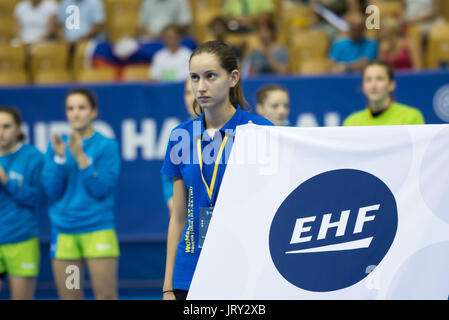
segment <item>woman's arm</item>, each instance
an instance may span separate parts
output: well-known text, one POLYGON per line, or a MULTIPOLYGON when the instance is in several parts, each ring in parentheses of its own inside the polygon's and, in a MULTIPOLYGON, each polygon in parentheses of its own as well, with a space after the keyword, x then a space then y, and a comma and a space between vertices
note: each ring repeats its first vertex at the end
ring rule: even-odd
MULTIPOLYGON (((164 282, 163 291, 173 291, 173 274, 177 248, 182 236, 187 220, 187 213, 188 195, 186 186, 184 180, 176 177, 173 184, 173 209, 168 228, 166 265, 164 282)), ((173 292, 168 292, 163 294, 163 300, 173 300, 175 297, 173 292)))

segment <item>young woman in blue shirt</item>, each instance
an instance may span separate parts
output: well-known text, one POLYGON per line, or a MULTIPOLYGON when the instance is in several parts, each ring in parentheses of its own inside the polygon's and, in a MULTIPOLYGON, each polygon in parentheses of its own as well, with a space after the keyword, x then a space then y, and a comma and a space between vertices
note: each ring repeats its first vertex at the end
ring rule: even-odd
POLYGON ((48 147, 43 175, 44 188, 51 203, 49 212, 52 231, 52 241, 51 254, 53 271, 60 299, 83 299, 84 261, 87 265, 94 294, 96 299, 117 299, 117 273, 119 250, 115 229, 115 198, 114 194, 120 171, 120 155, 117 141, 106 137, 93 129, 93 122, 99 115, 94 95, 88 89, 74 89, 68 93, 65 103, 66 117, 72 128, 72 132, 68 137, 55 134, 52 142, 48 147))
POLYGON ((8 277, 11 299, 33 299, 36 285, 36 278, 39 272, 40 256, 38 237, 39 232, 38 225, 38 211, 43 205, 44 193, 41 184, 40 175, 44 161, 43 155, 34 147, 23 142, 25 137, 21 130, 22 119, 18 110, 13 107, 5 106, 0 108, 0 290, 3 278, 7 273, 8 277))
POLYGON ((211 217, 226 165, 226 160, 233 142, 236 126, 249 123, 264 125, 273 125, 268 120, 243 110, 246 103, 242 90, 237 58, 230 47, 218 41, 211 41, 202 44, 192 53, 189 64, 192 87, 195 97, 194 110, 199 117, 181 124, 172 131, 163 166, 161 172, 174 178, 173 195, 173 208, 168 231, 166 267, 163 294, 163 299, 186 299, 207 229, 208 221, 211 217))

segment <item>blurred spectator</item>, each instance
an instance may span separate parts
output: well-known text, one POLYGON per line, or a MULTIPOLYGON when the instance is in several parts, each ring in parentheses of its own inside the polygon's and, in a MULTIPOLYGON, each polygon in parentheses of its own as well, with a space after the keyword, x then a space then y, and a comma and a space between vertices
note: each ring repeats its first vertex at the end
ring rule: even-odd
MULTIPOLYGON (((364 8, 364 1, 358 0, 306 0, 305 2, 310 4, 313 8, 318 5, 332 13, 341 19, 348 17, 354 14, 358 14, 362 13, 362 8, 364 8)), ((317 14, 318 18, 316 23, 313 27, 313 29, 322 30, 326 32, 329 35, 330 41, 333 41, 342 30, 337 26, 329 21, 323 18, 323 16, 317 14)))
POLYGON ((418 27, 424 37, 426 37, 431 28, 434 24, 444 22, 444 19, 442 15, 443 9, 443 0, 403 0, 405 7, 405 23, 409 26, 414 26, 418 27))
POLYGON ((223 10, 225 14, 230 22, 229 26, 232 31, 246 31, 253 28, 257 23, 261 19, 266 20, 267 18, 271 18, 271 16, 274 12, 274 6, 272 0, 225 0, 223 4, 223 10))
POLYGON ((331 67, 331 71, 339 73, 340 72, 357 71, 361 71, 368 62, 376 59, 377 55, 378 45, 375 41, 365 38, 365 23, 364 16, 359 14, 354 14, 346 18, 349 24, 348 37, 336 40, 332 45, 330 51, 331 67))
POLYGON ((397 19, 389 17, 382 19, 379 35, 379 58, 383 61, 388 62, 396 70, 402 70, 413 69, 418 70, 422 68, 421 49, 408 37, 404 36, 400 24, 397 19))
POLYGON ((31 44, 45 41, 50 39, 56 35, 56 17, 58 10, 58 3, 53 0, 25 0, 19 2, 16 6, 14 12, 14 25, 15 41, 22 44, 31 44))
POLYGON ((186 80, 189 76, 189 61, 192 50, 180 45, 180 33, 177 26, 171 25, 166 27, 165 27, 162 33, 165 47, 155 53, 149 73, 151 79, 158 81, 179 81, 186 80))
POLYGON ((243 50, 242 46, 236 46, 233 44, 227 42, 228 30, 227 22, 225 18, 221 17, 215 17, 209 24, 209 29, 212 35, 213 39, 227 44, 233 49, 234 53, 240 61, 241 57, 242 59, 242 54, 243 50))
POLYGON ((72 43, 84 40, 92 39, 98 36, 103 28, 105 20, 105 12, 102 0, 63 0, 61 3, 59 12, 58 21, 61 25, 62 38, 66 41, 72 43), (73 14, 72 8, 77 8, 78 14, 73 15, 73 18, 79 18, 79 24, 72 20, 71 14, 73 14))
POLYGON ((169 25, 177 25, 182 34, 186 33, 192 21, 190 9, 188 2, 185 0, 144 0, 139 11, 139 35, 145 37, 152 38, 160 36, 161 33, 164 28, 169 25))
POLYGON ((256 94, 257 98, 256 113, 263 117, 264 117, 270 121, 277 126, 281 126, 288 125, 288 117, 290 110, 290 101, 289 94, 286 88, 280 85, 274 84, 269 84, 259 88, 256 94))
POLYGON ((250 76, 268 74, 282 74, 288 72, 288 52, 286 48, 276 43, 276 34, 274 25, 271 23, 264 24, 259 24, 258 33, 259 45, 250 52, 243 62, 242 71, 243 76, 250 76))

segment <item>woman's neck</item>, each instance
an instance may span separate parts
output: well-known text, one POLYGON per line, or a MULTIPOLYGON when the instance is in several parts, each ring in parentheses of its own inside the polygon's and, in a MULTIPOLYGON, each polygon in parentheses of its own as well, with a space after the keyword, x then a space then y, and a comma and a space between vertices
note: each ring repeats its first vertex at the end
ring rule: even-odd
POLYGON ((88 138, 89 137, 93 135, 94 131, 94 129, 92 125, 89 125, 89 126, 83 129, 79 130, 78 131, 82 139, 88 138))
POLYGON ((376 101, 370 101, 369 108, 373 114, 378 114, 384 111, 389 108, 393 101, 392 100, 390 96, 388 96, 383 99, 376 101))
POLYGON ((223 105, 218 107, 212 108, 204 108, 205 118, 204 116, 205 122, 205 129, 208 130, 212 129, 213 130, 218 130, 230 120, 236 111, 236 108, 229 102, 227 102, 223 105))
POLYGON ((0 155, 6 155, 11 154, 18 150, 22 143, 21 142, 17 142, 13 144, 12 145, 5 148, 0 148, 0 155))

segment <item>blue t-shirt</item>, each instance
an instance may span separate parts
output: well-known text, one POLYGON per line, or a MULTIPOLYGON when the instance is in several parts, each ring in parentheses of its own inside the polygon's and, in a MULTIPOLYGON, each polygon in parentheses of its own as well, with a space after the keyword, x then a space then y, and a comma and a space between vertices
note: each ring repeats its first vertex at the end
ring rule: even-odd
POLYGON ((58 21, 62 24, 64 33, 64 39, 67 41, 76 41, 85 36, 90 32, 95 24, 102 24, 105 20, 105 12, 102 0, 63 0, 60 5, 58 17, 58 21))
POLYGON ((198 137, 202 137, 203 173, 206 183, 210 186, 217 155, 226 133, 228 138, 221 157, 214 186, 213 185, 212 206, 216 200, 226 166, 226 160, 231 152, 236 126, 246 124, 251 120, 254 124, 263 125, 274 125, 266 119, 242 110, 237 104, 236 111, 232 117, 216 134, 212 141, 205 131, 204 122, 204 112, 199 118, 182 123, 171 132, 166 154, 161 173, 176 178, 182 178, 186 184, 188 195, 187 222, 180 242, 177 249, 174 271, 174 288, 188 291, 201 250, 198 246, 199 238, 199 207, 210 207, 211 202, 202 179, 198 157, 197 148, 198 137))
POLYGON ((45 196, 42 188, 40 175, 44 162, 44 156, 34 147, 27 144, 22 144, 15 152, 5 155, 0 155, 0 165, 6 173, 8 177, 8 182, 4 185, 0 182, 0 244, 13 243, 25 241, 39 234, 38 223, 38 211, 44 203, 45 196))
POLYGON ((58 233, 82 233, 115 228, 115 199, 114 195, 120 172, 120 155, 117 142, 113 139, 107 138, 97 132, 82 141, 83 150, 91 163, 84 169, 79 169, 76 160, 71 154, 67 144, 68 136, 61 138, 66 145, 65 163, 55 163, 55 153, 51 145, 48 146, 43 174, 43 184, 51 206, 49 212, 52 231, 58 233))
POLYGON ((355 42, 348 38, 343 38, 334 42, 330 50, 330 58, 337 62, 344 63, 350 63, 355 62, 361 58, 365 58, 371 60, 375 60, 377 56, 378 45, 375 41, 368 39, 362 39, 356 42, 355 42))

